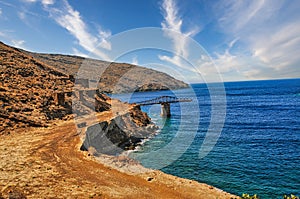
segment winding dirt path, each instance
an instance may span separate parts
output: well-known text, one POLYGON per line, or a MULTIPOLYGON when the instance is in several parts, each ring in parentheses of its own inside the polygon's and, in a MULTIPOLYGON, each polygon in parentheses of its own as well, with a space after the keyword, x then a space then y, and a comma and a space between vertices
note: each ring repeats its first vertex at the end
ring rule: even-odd
MULTIPOLYGON (((205 199, 214 198, 236 198, 236 196, 229 194, 208 185, 185 179, 165 174, 159 171, 152 171, 148 173, 134 174, 124 173, 98 163, 88 152, 79 151, 80 141, 74 122, 70 121, 65 122, 60 122, 48 128, 35 128, 23 130, 18 130, 8 135, 0 136, 0 192, 5 198, 12 190, 21 192, 29 198, 190 198, 201 198, 205 199)), ((104 113, 97 118, 102 120, 107 119, 112 115, 109 113, 104 113)))

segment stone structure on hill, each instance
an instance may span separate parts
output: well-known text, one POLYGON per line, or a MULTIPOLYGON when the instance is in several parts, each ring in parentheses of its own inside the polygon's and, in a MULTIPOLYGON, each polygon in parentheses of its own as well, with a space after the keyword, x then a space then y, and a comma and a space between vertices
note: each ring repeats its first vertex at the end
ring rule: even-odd
POLYGON ((61 105, 61 106, 65 105, 65 93, 63 92, 55 92, 54 95, 54 101, 56 105, 61 105))

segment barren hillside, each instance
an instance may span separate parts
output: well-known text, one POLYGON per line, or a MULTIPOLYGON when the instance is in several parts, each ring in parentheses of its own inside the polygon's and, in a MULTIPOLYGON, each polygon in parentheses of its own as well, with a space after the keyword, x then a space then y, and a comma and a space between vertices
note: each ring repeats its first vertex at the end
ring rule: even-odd
POLYGON ((63 55, 53 54, 46 54, 34 53, 26 52, 35 58, 54 67, 67 74, 76 75, 79 69, 85 71, 80 71, 86 74, 85 76, 89 78, 92 77, 99 81, 99 88, 103 91, 109 93, 131 92, 136 91, 144 91, 159 90, 174 89, 185 88, 189 86, 187 84, 170 76, 170 75, 147 68, 130 64, 124 63, 111 63, 97 60, 93 59, 88 59, 76 56, 63 55))
POLYGON ((46 126, 47 120, 58 118, 61 118, 71 111, 70 99, 67 99, 65 105, 56 105, 54 101, 55 93, 61 91, 70 92, 72 91, 73 83, 68 79, 66 75, 43 63, 21 52, 17 49, 8 46, 0 42, 0 107, 1 105, 0 114, 0 132, 7 131, 22 127, 35 126, 37 127, 46 126))

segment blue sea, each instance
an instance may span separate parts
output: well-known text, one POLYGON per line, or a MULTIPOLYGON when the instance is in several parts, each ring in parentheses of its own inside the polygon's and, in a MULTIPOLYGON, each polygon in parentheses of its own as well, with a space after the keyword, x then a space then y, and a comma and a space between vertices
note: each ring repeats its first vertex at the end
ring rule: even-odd
POLYGON ((159 134, 143 144, 133 155, 146 167, 158 168, 164 172, 181 177, 191 179, 209 184, 233 194, 240 195, 244 193, 257 194, 263 199, 280 198, 285 194, 295 194, 300 196, 300 79, 289 79, 287 80, 276 80, 235 82, 220 84, 192 84, 191 88, 172 91, 143 92, 130 94, 114 95, 124 101, 137 102, 167 95, 192 98, 193 102, 177 103, 171 104, 171 118, 164 118, 160 117, 160 105, 143 106, 142 110, 146 111, 152 119, 160 128, 159 134), (199 155, 199 151, 208 146, 208 154, 204 156, 199 155), (212 110, 220 114, 220 118, 213 116, 212 110), (205 146, 205 142, 211 143, 205 146), (204 141, 207 136, 208 141, 204 141))

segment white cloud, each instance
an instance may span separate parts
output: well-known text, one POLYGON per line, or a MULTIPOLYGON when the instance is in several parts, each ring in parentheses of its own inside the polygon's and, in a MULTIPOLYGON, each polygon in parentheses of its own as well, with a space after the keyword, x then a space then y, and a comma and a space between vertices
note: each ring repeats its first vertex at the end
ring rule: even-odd
MULTIPOLYGON (((299 77, 300 71, 300 59, 299 55, 300 47, 300 14, 298 10, 300 9, 300 1, 294 1, 267 0, 257 1, 247 1, 221 0, 215 10, 221 30, 226 34, 228 38, 240 38, 232 43, 244 43, 244 51, 247 51, 247 55, 242 52, 236 52, 233 54, 226 52, 221 56, 217 56, 214 61, 218 64, 219 68, 226 73, 226 70, 233 67, 240 71, 240 74, 256 79, 267 78, 276 78, 299 77), (245 67, 245 62, 242 60, 246 60, 250 66, 245 67)), ((232 48, 233 44, 228 46, 232 48)))
POLYGON ((2 37, 6 37, 6 34, 5 33, 0 31, 0 36, 2 37))
POLYGON ((300 21, 295 23, 285 24, 283 25, 274 32, 274 34, 270 34, 267 38, 264 36, 257 37, 257 40, 251 43, 251 47, 253 48, 253 52, 254 56, 260 58, 265 64, 270 66, 275 68, 274 69, 278 70, 292 64, 300 63, 299 51, 300 49, 300 21))
POLYGON ((192 37, 193 36, 199 32, 199 29, 196 27, 190 30, 185 32, 183 31, 182 30, 183 21, 178 13, 178 8, 174 1, 172 0, 164 0, 162 5, 162 9, 164 18, 164 20, 161 24, 164 31, 164 32, 168 38, 172 40, 174 47, 174 55, 173 57, 165 56, 160 55, 159 57, 161 60, 169 62, 180 67, 183 67, 182 58, 186 59, 188 56, 188 37, 192 37))
POLYGON ((29 3, 34 3, 38 1, 36 0, 21 0, 24 2, 29 3))
POLYGON ((29 50, 24 46, 25 42, 24 40, 14 38, 14 35, 15 31, 11 30, 2 30, 4 31, 0 31, 0 37, 2 37, 3 42, 4 42, 15 47, 20 48, 27 50, 29 50))
POLYGON ((111 36, 111 32, 109 31, 105 31, 100 28, 98 28, 98 34, 99 34, 98 38, 100 42, 100 47, 105 48, 103 49, 111 50, 111 43, 106 39, 111 36))
POLYGON ((242 63, 242 59, 240 57, 233 55, 228 51, 230 50, 226 50, 226 52, 222 54, 216 54, 216 57, 212 60, 205 60, 199 59, 198 64, 201 70, 201 75, 205 78, 207 82, 211 82, 218 81, 216 77, 218 75, 223 78, 225 82, 226 81, 232 80, 233 73, 236 81, 237 79, 236 78, 241 78, 243 75, 240 70, 243 65, 242 63))
POLYGON ((138 65, 138 61, 137 56, 134 56, 131 63, 134 65, 138 65))
POLYGON ((83 53, 76 48, 72 48, 72 49, 74 53, 74 55, 82 57, 88 57, 88 55, 84 53, 83 53))
POLYGON ((55 0, 22 0, 23 2, 28 3, 33 3, 40 2, 45 6, 54 4, 55 0))
POLYGON ((49 12, 51 17, 62 27, 64 28, 72 35, 78 40, 80 46, 81 46, 86 50, 91 53, 93 53, 98 56, 102 59, 106 60, 110 60, 107 54, 106 54, 97 47, 101 47, 105 49, 110 50, 111 46, 107 39, 110 35, 112 34, 108 31, 99 30, 99 35, 95 36, 90 33, 87 26, 83 20, 79 12, 73 9, 70 4, 66 1, 64 1, 64 6, 58 9, 54 7, 46 6, 45 9, 49 12), (102 42, 99 46, 96 45, 102 42))
POLYGON ((42 17, 40 14, 33 12, 29 11, 31 10, 26 9, 23 7, 21 7, 21 9, 17 11, 17 15, 21 21, 25 24, 30 28, 33 30, 39 31, 38 26, 37 27, 36 22, 42 17))
POLYGON ((13 45, 14 46, 18 48, 24 48, 23 44, 26 42, 23 40, 13 40, 15 39, 11 40, 11 41, 13 45))
POLYGON ((23 12, 18 12, 19 19, 20 18, 23 22, 26 18, 26 13, 22 11, 23 12))
POLYGON ((54 0, 42 0, 42 4, 45 6, 54 4, 54 0))
POLYGON ((2 14, 2 8, 0 8, 0 17, 2 14))
POLYGON ((223 14, 219 19, 221 26, 229 31, 233 32, 237 32, 241 30, 248 25, 251 21, 256 19, 257 15, 262 9, 265 3, 265 0, 253 1, 245 1, 224 0, 221 4, 217 4, 220 6, 218 12, 223 14))
MULTIPOLYGON (((111 36, 111 31, 105 31, 98 27, 98 35, 94 35, 89 32, 87 25, 82 18, 80 13, 76 10, 74 10, 67 0, 58 1, 52 0, 22 0, 28 3, 33 3, 40 2, 43 6, 43 7, 57 23, 59 25, 64 28, 73 36, 77 39, 79 45, 89 52, 94 54, 100 58, 106 60, 110 60, 109 56, 102 50, 100 48, 107 50, 111 50, 111 45, 107 38, 111 36), (56 2, 61 3, 60 6, 56 6, 56 2)), ((26 22, 26 12, 19 12, 19 18, 25 22, 26 22)), ((76 53, 82 54, 77 52, 74 47, 73 51, 76 53)))

